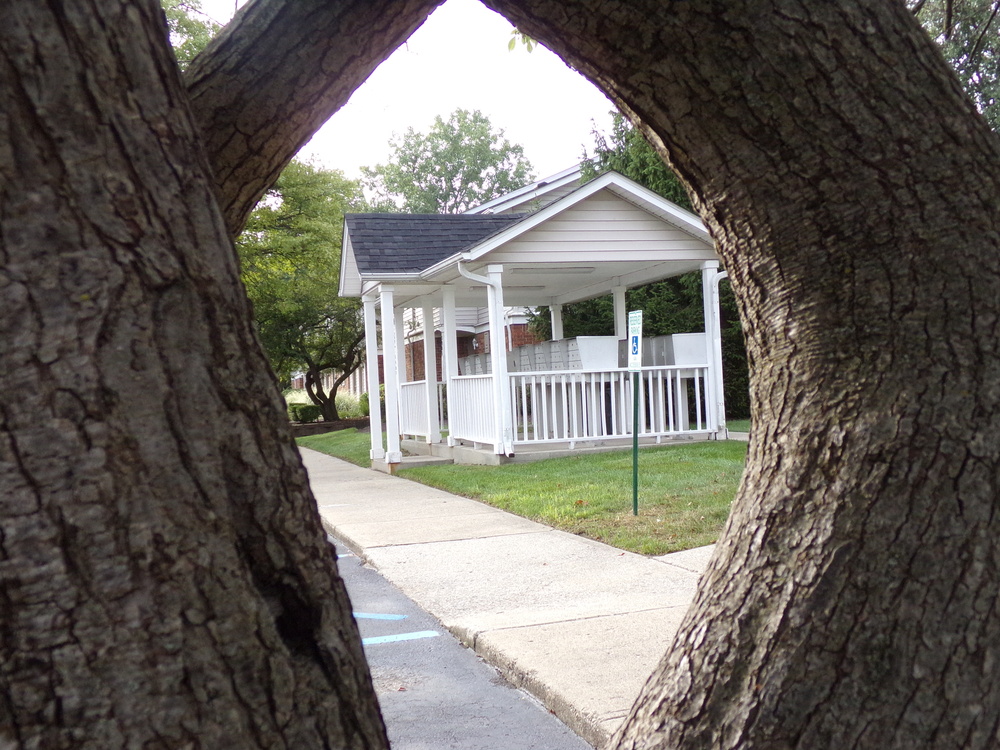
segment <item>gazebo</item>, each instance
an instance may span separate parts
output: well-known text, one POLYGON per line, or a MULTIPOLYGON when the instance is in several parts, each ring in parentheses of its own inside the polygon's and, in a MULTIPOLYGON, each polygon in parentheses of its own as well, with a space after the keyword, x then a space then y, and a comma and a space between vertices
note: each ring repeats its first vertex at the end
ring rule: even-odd
POLYGON ((635 427, 646 442, 698 436, 711 438, 725 432, 718 302, 719 261, 708 233, 698 217, 613 171, 578 187, 579 169, 564 172, 461 215, 351 214, 345 218, 340 294, 362 298, 365 318, 373 461, 392 467, 402 460, 400 437, 408 436, 457 461, 497 462, 527 448, 613 442, 630 438, 635 427), (627 334, 626 289, 694 271, 702 273, 705 331, 646 340, 639 392, 635 394, 620 351, 627 334), (609 294, 614 296, 615 336, 562 338, 562 305, 609 294), (549 306, 553 341, 512 348, 505 333, 504 315, 509 306, 549 306), (488 353, 458 359, 456 319, 468 308, 486 309, 489 319, 488 353), (425 379, 407 382, 403 363, 404 317, 423 326, 425 379), (379 389, 379 315, 385 391, 385 442, 377 397, 379 389), (632 398, 640 398, 639 423, 632 425, 632 398), (441 334, 441 379, 438 374, 437 331, 441 334))

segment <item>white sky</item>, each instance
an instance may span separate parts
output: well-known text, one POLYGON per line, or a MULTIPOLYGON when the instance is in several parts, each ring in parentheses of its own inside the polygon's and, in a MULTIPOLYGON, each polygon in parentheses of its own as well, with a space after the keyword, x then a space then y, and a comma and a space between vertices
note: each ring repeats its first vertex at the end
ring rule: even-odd
MULTIPOLYGON (((539 178, 553 174, 579 162, 585 146, 592 151, 594 126, 607 133, 613 106, 589 81, 567 67, 555 54, 538 46, 530 54, 521 45, 509 53, 510 23, 475 0, 448 0, 388 59, 368 79, 301 151, 300 157, 313 158, 327 168, 341 169, 350 177, 360 176, 359 168, 387 161, 389 140, 395 132, 401 134, 409 127, 426 133, 437 114, 445 118, 456 109, 481 110, 510 142, 522 145, 539 178)), ((206 13, 220 22, 227 21, 244 0, 201 0, 206 13)))

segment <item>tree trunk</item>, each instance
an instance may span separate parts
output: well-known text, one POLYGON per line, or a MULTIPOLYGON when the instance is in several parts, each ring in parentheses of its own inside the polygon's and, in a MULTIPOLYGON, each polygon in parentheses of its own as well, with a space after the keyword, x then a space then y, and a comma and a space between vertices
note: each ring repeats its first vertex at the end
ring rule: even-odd
POLYGON ((387 56, 410 36, 443 0, 255 0, 243 8, 184 73, 194 115, 202 130, 205 146, 214 170, 220 202, 231 237, 237 237, 260 197, 273 183, 294 155, 387 56))
MULTIPOLYGON (((900 3, 796 0, 665 3, 655 0, 491 0, 494 6, 595 80, 628 111, 691 187, 734 281, 754 366, 755 429, 747 472, 726 532, 673 648, 625 723, 620 748, 990 748, 998 743, 997 614, 998 357, 1000 153, 937 53, 900 3)), ((276 390, 250 328, 249 314, 174 66, 151 2, 0 3, 0 78, 7 92, 0 124, 0 409, 0 745, 42 747, 382 747, 386 743, 341 585, 333 570, 276 390)), ((292 135, 244 174, 238 168, 272 145, 254 138, 283 113, 284 99, 261 95, 228 125, 202 117, 202 127, 237 142, 237 156, 211 145, 232 231, 298 144, 292 135)), ((203 73, 225 108, 225 77, 251 101, 257 74, 248 51, 245 65, 203 73)), ((375 60, 387 54, 387 38, 359 26, 350 49, 375 60)), ((293 55, 266 59, 274 79, 310 66, 293 55)), ((325 104, 309 97, 288 106, 335 110, 343 91, 325 104)))
POLYGON ((287 426, 283 405, 251 327, 248 304, 239 284, 235 254, 216 202, 184 89, 170 54, 159 8, 152 1, 48 2, 8 0, 0 5, 0 82, 5 93, 0 135, 0 563, 0 742, 3 748, 384 748, 388 746, 350 608, 287 426))
POLYGON ((690 187, 734 282, 753 364, 752 394, 755 422, 747 469, 730 520, 678 637, 615 740, 619 748, 994 748, 1000 741, 1000 614, 996 603, 1000 584, 1000 436, 1000 330, 1000 156, 997 138, 975 113, 939 54, 900 2, 779 0, 728 1, 491 0, 487 2, 597 82, 633 117, 690 187))
POLYGON ((305 390, 312 403, 320 407, 323 421, 336 421, 340 419, 335 399, 336 387, 329 394, 324 390, 322 379, 322 372, 309 362, 305 375, 305 390))

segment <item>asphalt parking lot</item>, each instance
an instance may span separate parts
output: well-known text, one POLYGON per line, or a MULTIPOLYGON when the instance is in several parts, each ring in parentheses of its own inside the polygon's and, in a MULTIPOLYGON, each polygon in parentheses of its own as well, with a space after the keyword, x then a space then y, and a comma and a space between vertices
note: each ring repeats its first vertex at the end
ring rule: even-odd
POLYGON ((443 627, 373 569, 366 566, 348 550, 338 544, 339 568, 348 588, 393 750, 441 750, 448 747, 466 750, 587 750, 591 747, 524 691, 514 688, 490 666, 456 640, 443 627))

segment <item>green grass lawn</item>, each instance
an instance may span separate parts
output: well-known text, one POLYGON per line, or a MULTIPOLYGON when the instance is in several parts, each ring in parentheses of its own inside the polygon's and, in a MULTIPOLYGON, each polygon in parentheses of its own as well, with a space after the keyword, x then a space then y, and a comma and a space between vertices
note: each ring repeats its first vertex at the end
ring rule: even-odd
POLYGON ((296 442, 300 445, 330 455, 337 457, 363 467, 369 467, 371 463, 370 455, 371 445, 369 432, 363 433, 354 428, 297 438, 296 442))
MULTIPOLYGON (((745 463, 746 443, 731 441, 709 441, 641 449, 639 456, 639 516, 632 515, 632 454, 630 450, 585 455, 497 467, 445 465, 400 470, 400 476, 478 500, 539 522, 641 554, 658 555, 714 543, 729 511, 745 463)), ((299 444, 368 466, 368 435, 347 430, 298 439, 299 444)))
POLYGON ((749 433, 751 421, 748 418, 744 420, 727 420, 726 425, 730 432, 738 432, 749 433))

